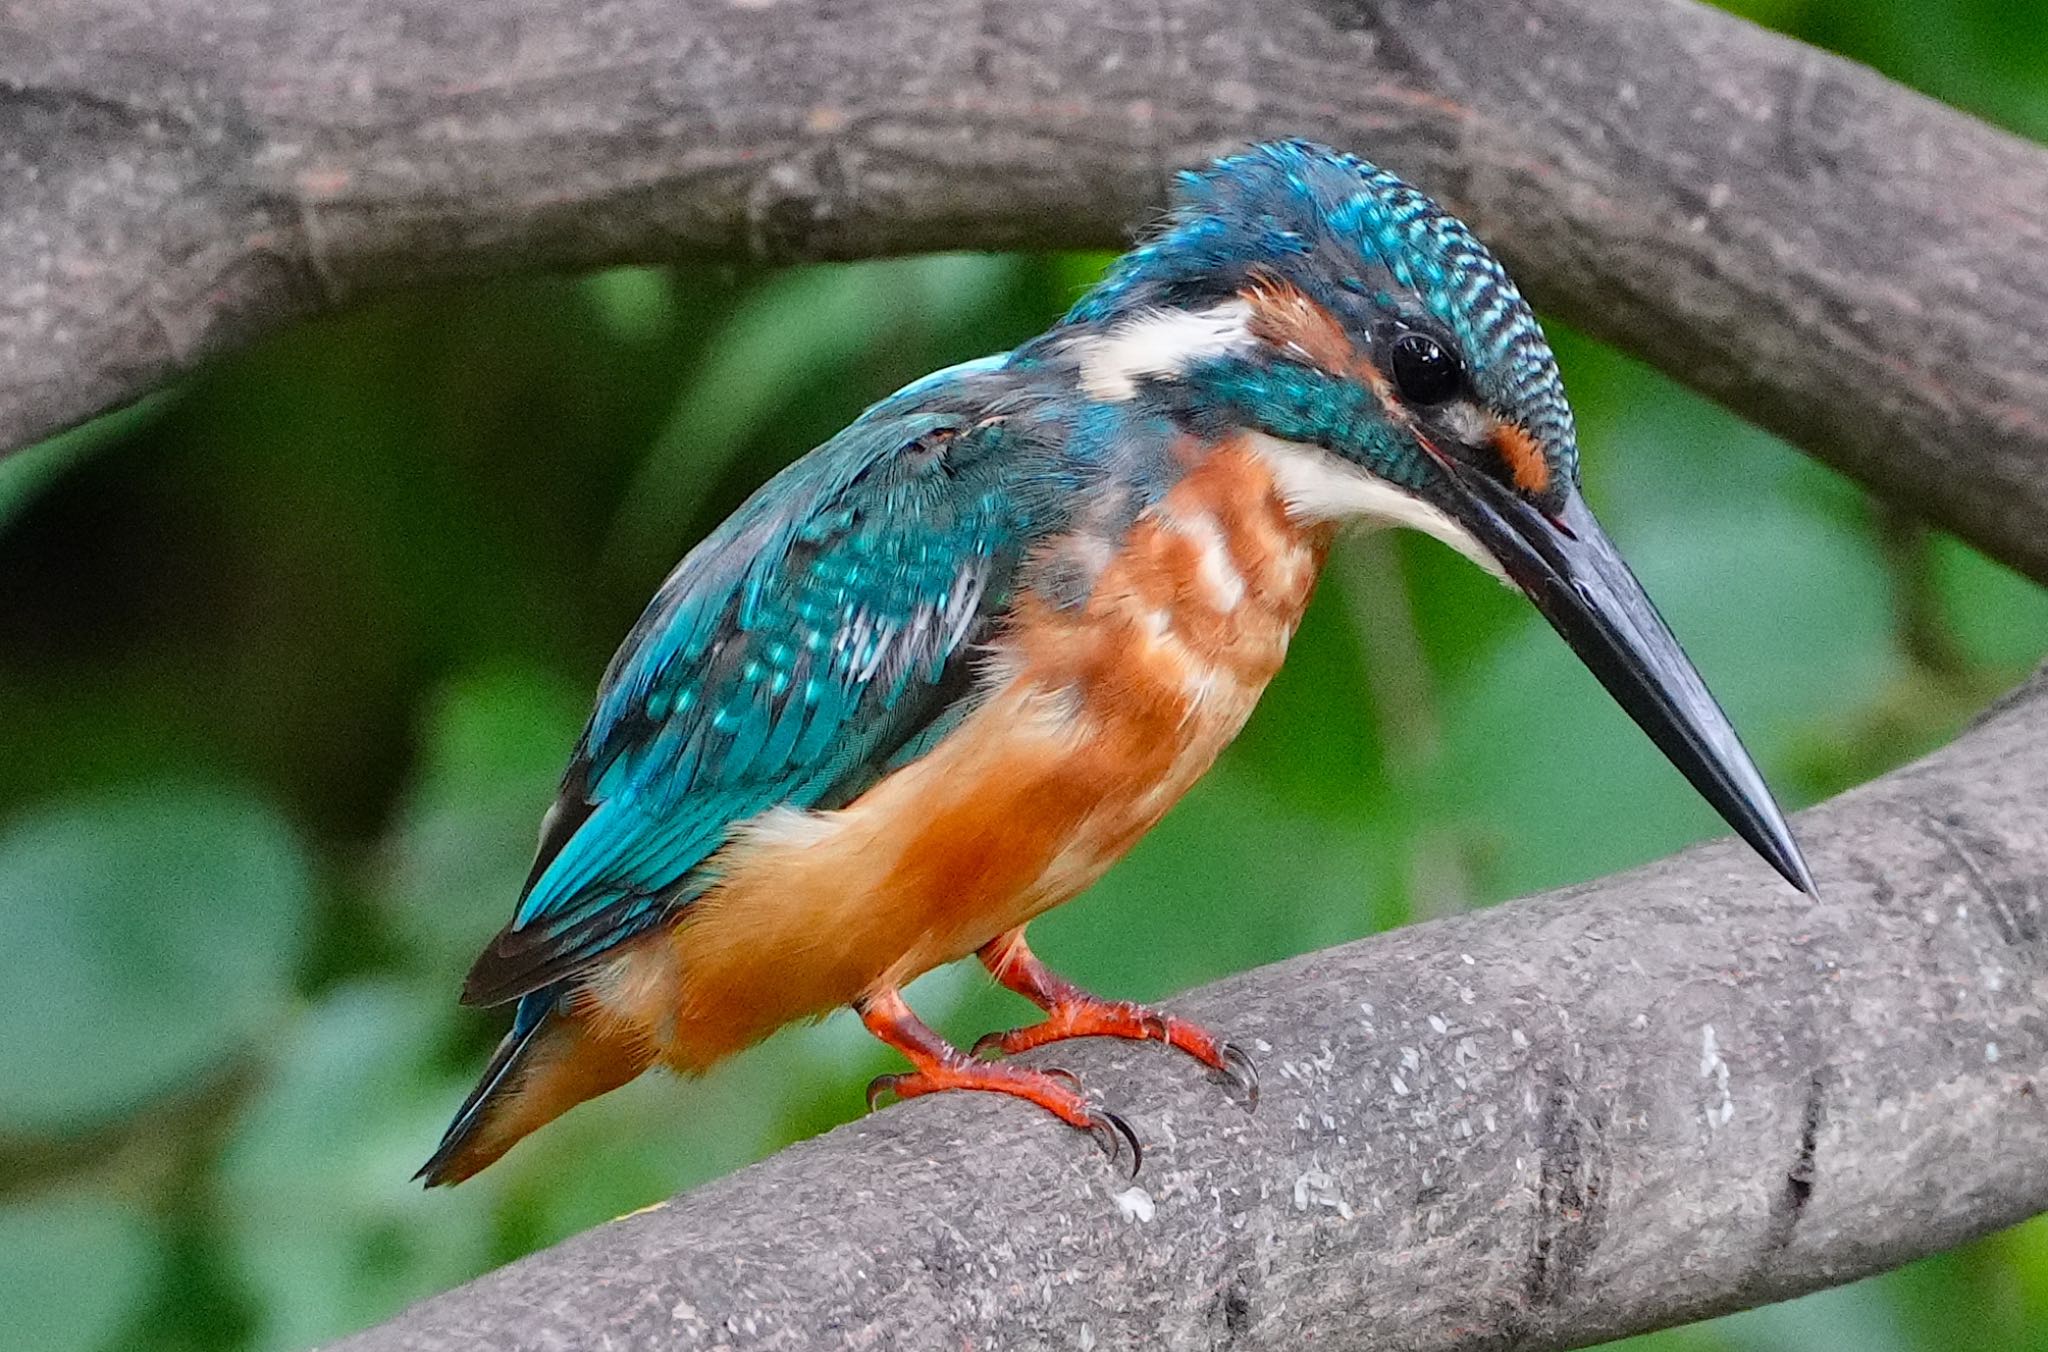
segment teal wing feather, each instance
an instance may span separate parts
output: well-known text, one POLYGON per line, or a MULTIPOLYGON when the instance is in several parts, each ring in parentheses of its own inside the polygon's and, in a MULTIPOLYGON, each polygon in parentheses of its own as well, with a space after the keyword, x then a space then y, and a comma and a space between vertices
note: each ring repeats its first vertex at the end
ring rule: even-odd
POLYGON ((1018 460, 1008 420, 979 405, 938 409, 929 380, 888 400, 766 485, 683 561, 662 587, 614 659, 542 836, 538 857, 514 918, 477 960, 464 989, 468 1003, 500 1003, 557 982, 617 943, 670 918, 714 881, 705 866, 734 825, 773 807, 827 808, 847 802, 959 713, 971 680, 971 649, 1000 618, 1034 529, 1028 494, 1009 481, 1018 460))

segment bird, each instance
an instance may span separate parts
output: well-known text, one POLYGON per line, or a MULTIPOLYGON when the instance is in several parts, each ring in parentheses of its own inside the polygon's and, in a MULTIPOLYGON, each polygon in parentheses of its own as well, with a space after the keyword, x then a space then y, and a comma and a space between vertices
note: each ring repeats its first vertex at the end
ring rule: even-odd
POLYGON ((467 1179, 560 1113, 660 1065, 696 1074, 787 1024, 848 1007, 910 1067, 875 1079, 868 1100, 981 1090, 1036 1104, 1138 1168, 1139 1138, 1068 1073, 1008 1058, 1070 1037, 1105 1036, 1168 1043, 1255 1103, 1257 1074, 1242 1050, 1185 1018, 1085 992, 1047 969, 1025 940, 1030 921, 1084 891, 1162 818, 1239 731, 1281 663, 1339 527, 1351 524, 1426 532, 1524 594, 1683 775, 1782 878, 1809 895, 1816 886, 1781 811, 1726 716, 1585 503, 1573 415, 1544 332, 1501 263, 1468 227, 1416 188, 1368 160, 1301 139, 1258 143, 1177 176, 1165 216, 1047 331, 1017 348, 914 380, 768 481, 687 554, 662 584, 606 669, 513 914, 467 973, 464 1004, 514 1006, 513 1023, 418 1177, 431 1187, 467 1179), (1045 1017, 959 1050, 919 1020, 901 992, 920 973, 971 955, 1045 1017))

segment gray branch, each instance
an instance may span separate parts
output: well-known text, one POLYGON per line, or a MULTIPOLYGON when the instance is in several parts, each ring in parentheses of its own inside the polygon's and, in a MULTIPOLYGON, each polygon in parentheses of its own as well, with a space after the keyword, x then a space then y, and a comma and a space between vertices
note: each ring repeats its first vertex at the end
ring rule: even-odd
POLYGON ((1983 1234, 2048 1207, 2048 668, 1953 746, 1801 817, 1824 902, 1796 896, 1735 844, 1714 842, 1630 874, 1358 942, 1225 980, 1175 1004, 1260 1048, 1266 1096, 1253 1115, 1159 1048, 1069 1043, 1059 1057, 1130 1115, 1149 1152, 1130 1191, 1083 1137, 1022 1106, 962 1093, 912 1102, 799 1145, 741 1173, 528 1258, 339 1345, 337 1352, 699 1348, 1367 1348, 1436 1352, 1575 1347, 1842 1283, 1983 1234))
MULTIPOLYGON (((22 445, 294 320, 381 291, 481 273, 635 260, 851 257, 923 248, 1112 245, 1157 206, 1168 170, 1256 136, 1302 133, 1368 152, 1436 191, 1497 244, 1540 303, 1664 367, 2039 578, 2048 577, 2048 154, 1845 63, 1683 0, 1153 0, 962 4, 962 0, 38 0, 0 12, 0 445, 22 445)), ((1707 846, 1626 876, 1316 954, 1195 992, 1181 1006, 1260 1047, 1267 1097, 1249 1117, 1175 1057, 1091 1044, 1061 1051, 1150 1143, 1140 1185, 1125 1191, 1083 1140, 1019 1106, 961 1094, 905 1105, 512 1266, 342 1345, 354 1349, 924 1346, 1567 1347, 1778 1298, 1888 1267, 2048 1208, 2048 948, 2048 689, 2039 681, 1950 749, 1807 815, 1802 825, 1827 901, 1800 900, 1732 845, 1707 846)))
POLYGON ((917 249, 1113 245, 1157 207, 1168 170, 1253 137, 1301 133, 1371 153, 1444 197, 1500 248, 1539 303, 1637 353, 2042 580, 2048 568, 2048 153, 1841 61, 1686 0, 1270 0, 1038 0, 1014 4, 929 0, 37 0, 0 10, 0 446, 18 445, 105 408, 290 321, 378 291, 517 268, 577 268, 627 260, 843 258, 917 249))

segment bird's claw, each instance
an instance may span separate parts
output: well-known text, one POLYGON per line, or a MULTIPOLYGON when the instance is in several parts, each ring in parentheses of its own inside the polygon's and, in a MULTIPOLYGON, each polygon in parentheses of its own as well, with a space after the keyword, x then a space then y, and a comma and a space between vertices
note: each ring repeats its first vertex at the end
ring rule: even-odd
POLYGON ((1213 1069, 1211 1076, 1232 1089, 1248 1112, 1256 1109, 1260 1094, 1259 1074, 1256 1065, 1247 1054, 1234 1043, 1222 1042, 1217 1050, 1223 1064, 1213 1069))
POLYGON ((1143 1151, 1137 1135, 1120 1115, 1099 1107, 1091 1107, 1088 1111, 1087 1130, 1113 1165, 1117 1165, 1127 1145, 1131 1162, 1125 1176, 1127 1180, 1135 1180, 1142 1165, 1143 1151))
POLYGON ((884 1096, 893 1094, 899 1081, 904 1077, 899 1074, 881 1074, 872 1079, 867 1086, 865 1092, 868 1109, 872 1113, 880 1107, 884 1096))
POLYGON ((1083 1087, 1079 1077, 1064 1068, 1056 1067, 1038 1067, 1041 1073, 1054 1078, 1065 1084, 1077 1094, 1083 1093, 1083 1087))
MULTIPOLYGON (((1178 1047, 1210 1067, 1212 1078, 1227 1086, 1248 1111, 1256 1108, 1260 1090, 1257 1068, 1249 1056, 1236 1045, 1216 1039, 1198 1027, 1142 1005, 1097 1003, 1055 1008, 1045 1023, 985 1034, 972 1045, 971 1056, 983 1062, 996 1062, 1016 1053, 1070 1037, 1104 1035, 1159 1042, 1163 1047, 1178 1047)), ((1067 1073, 1054 1070, 1048 1072, 1074 1083, 1067 1073)))
MULTIPOLYGON (((1064 1103, 1027 1094, 1018 1094, 1089 1134, 1114 1165, 1128 1152, 1130 1162, 1126 1177, 1135 1178, 1142 1163, 1142 1149, 1138 1137, 1126 1121, 1116 1113, 1081 1101, 1082 1083, 1073 1073, 1058 1067, 1034 1067, 1023 1073, 1031 1078, 1052 1080, 1074 1097, 1064 1103)), ((885 1096, 901 1096, 906 1089, 912 1097, 932 1091, 927 1072, 881 1074, 869 1082, 865 1093, 870 1112, 879 1109, 885 1096)), ((997 1088, 995 1082, 957 1087, 997 1088)))
MULTIPOLYGON (((901 1082, 910 1077, 900 1073, 878 1075, 866 1087, 866 1097, 869 1111, 876 1111, 880 1106, 884 1096, 896 1093, 901 1082)), ((1073 1072, 1060 1067, 1034 1067, 1036 1073, 1056 1080, 1077 1095, 1084 1093, 1082 1082, 1073 1072)))
MULTIPOLYGON (((1003 1060, 1011 1053, 1006 1043, 1009 1033, 998 1031, 984 1035, 975 1042, 970 1050, 970 1054, 974 1059, 985 1062, 995 1062, 1003 1060)), ((1078 1094, 1083 1092, 1081 1081, 1074 1073, 1063 1068, 1054 1066, 1034 1067, 1042 1073, 1059 1080, 1078 1094)))

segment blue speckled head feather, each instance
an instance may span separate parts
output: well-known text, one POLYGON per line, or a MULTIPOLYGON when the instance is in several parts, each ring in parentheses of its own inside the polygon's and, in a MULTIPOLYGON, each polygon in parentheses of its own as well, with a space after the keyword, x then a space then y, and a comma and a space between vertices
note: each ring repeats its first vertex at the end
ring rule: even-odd
POLYGON ((1152 309, 1194 309, 1234 293, 1260 275, 1278 275, 1340 317, 1371 308, 1411 312, 1454 340, 1472 374, 1474 387, 1493 409, 1530 431, 1563 479, 1576 477, 1577 453, 1574 425, 1548 342, 1530 309, 1498 260, 1465 226, 1399 177, 1365 160, 1301 140, 1266 143, 1179 176, 1173 209, 1164 227, 1122 259, 1067 315, 1067 325, 1105 325, 1152 309))

